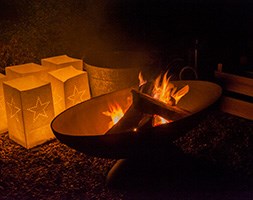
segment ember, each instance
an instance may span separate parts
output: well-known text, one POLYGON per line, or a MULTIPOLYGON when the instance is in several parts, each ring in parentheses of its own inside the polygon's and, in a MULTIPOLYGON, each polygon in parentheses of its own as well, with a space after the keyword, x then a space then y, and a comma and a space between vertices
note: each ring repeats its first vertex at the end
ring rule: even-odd
POLYGON ((152 125, 153 127, 158 126, 162 124, 164 124, 172 122, 174 120, 168 120, 158 115, 154 115, 153 118, 152 125))

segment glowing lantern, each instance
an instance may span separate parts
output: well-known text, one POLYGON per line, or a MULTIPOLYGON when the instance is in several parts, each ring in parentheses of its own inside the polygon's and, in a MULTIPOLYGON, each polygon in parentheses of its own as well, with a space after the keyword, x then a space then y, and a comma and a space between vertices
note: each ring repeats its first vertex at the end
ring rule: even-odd
POLYGON ((7 121, 8 123, 9 137, 13 140, 26 148, 31 148, 37 145, 41 144, 55 137, 51 131, 50 124, 54 116, 54 111, 52 95, 51 86, 50 82, 45 82, 33 76, 26 76, 24 77, 15 79, 7 81, 3 83, 4 94, 6 106, 7 121))
POLYGON ((71 66, 67 67, 60 69, 49 72, 49 79, 52 85, 55 113, 56 115, 63 111, 65 109, 75 105, 90 98, 90 93, 87 73, 83 71, 78 70, 71 66))
POLYGON ((7 131, 7 123, 6 112, 4 100, 3 87, 3 81, 6 81, 6 76, 0 73, 0 133, 3 133, 7 131))
POLYGON ((83 70, 83 61, 80 59, 73 58, 66 55, 59 55, 61 56, 57 56, 48 58, 41 59, 41 62, 42 66, 46 66, 47 67, 51 70, 54 70, 69 66, 73 66, 75 68, 79 70, 83 70))
POLYGON ((6 67, 6 76, 10 79, 18 78, 26 76, 33 75, 43 80, 47 80, 47 74, 48 68, 44 67, 41 66, 41 65, 33 63, 26 63, 26 64, 11 66, 6 67))

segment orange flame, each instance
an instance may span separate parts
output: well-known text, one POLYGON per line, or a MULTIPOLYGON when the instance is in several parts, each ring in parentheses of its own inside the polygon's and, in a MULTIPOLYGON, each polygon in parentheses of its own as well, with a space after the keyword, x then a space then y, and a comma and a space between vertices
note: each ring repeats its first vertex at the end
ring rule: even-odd
POLYGON ((166 124, 172 122, 172 120, 168 120, 158 115, 154 115, 153 117, 152 124, 153 127, 158 126, 162 124, 166 124))
POLYGON ((139 87, 147 83, 147 82, 146 79, 145 81, 141 72, 140 71, 138 76, 139 82, 139 87))
POLYGON ((175 101, 175 106, 183 96, 189 92, 189 85, 187 85, 185 86, 178 91, 176 93, 177 87, 174 87, 174 89, 171 95, 174 99, 175 101))
MULTIPOLYGON (((188 93, 189 89, 189 86, 187 85, 177 91, 177 87, 173 86, 175 85, 170 82, 170 77, 167 78, 168 74, 168 70, 163 76, 162 78, 162 75, 160 75, 155 79, 152 92, 152 97, 160 101, 172 106, 176 105, 183 96, 188 93)), ((163 124, 165 124, 171 122, 171 120, 168 120, 158 115, 154 115, 153 118, 153 126, 157 126, 163 124)), ((139 75, 140 86, 146 83, 146 81, 144 81, 141 72, 139 75)))
POLYGON ((167 78, 168 71, 164 74, 163 79, 162 76, 160 74, 155 80, 152 92, 152 96, 156 99, 170 105, 174 104, 173 103, 171 96, 171 94, 175 88, 173 84, 169 82, 170 78, 171 77, 167 78), (162 79, 162 81, 161 82, 161 77, 162 79))
MULTIPOLYGON (((177 87, 173 86, 175 85, 170 82, 170 77, 167 78, 168 72, 168 71, 164 74, 163 78, 162 75, 161 75, 156 78, 154 82, 152 93, 152 97, 167 104, 172 106, 176 105, 185 94, 187 94, 189 90, 189 86, 187 85, 177 91, 177 87)), ((115 102, 116 103, 110 104, 109 105, 109 110, 102 113, 105 115, 111 117, 111 121, 108 125, 109 129, 113 126, 123 117, 125 112, 122 109, 119 104, 115 102)), ((172 120, 166 119, 158 115, 154 115, 153 117, 153 121, 152 123, 153 127, 172 122, 172 120)), ((139 74, 139 86, 141 86, 147 83, 147 82, 143 77, 141 71, 139 74)))
POLYGON ((109 125, 109 129, 119 121, 124 115, 124 113, 122 109, 119 104, 115 102, 114 104, 109 104, 109 111, 103 112, 104 115, 111 117, 111 121, 112 120, 109 124, 108 127, 109 125))

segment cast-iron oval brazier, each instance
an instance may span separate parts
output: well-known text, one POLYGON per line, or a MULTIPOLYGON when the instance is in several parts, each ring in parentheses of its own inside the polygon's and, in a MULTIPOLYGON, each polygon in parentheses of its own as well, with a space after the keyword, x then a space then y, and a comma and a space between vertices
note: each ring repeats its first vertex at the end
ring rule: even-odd
POLYGON ((188 111, 190 114, 172 122, 155 127, 149 126, 139 129, 135 129, 133 125, 129 124, 130 127, 113 134, 106 134, 108 131, 108 125, 111 119, 102 113, 108 110, 108 104, 116 102, 124 109, 133 109, 132 116, 133 120, 141 113, 131 105, 133 101, 131 92, 132 88, 129 88, 117 91, 96 97, 78 104, 66 110, 54 118, 51 124, 51 127, 57 139, 70 147, 87 154, 99 157, 116 158, 126 158, 140 155, 142 156, 170 144, 174 140, 187 132, 197 125, 204 113, 212 107, 219 98, 221 94, 221 88, 217 85, 213 83, 204 81, 174 81, 173 84, 179 88, 188 84, 190 88, 189 92, 178 102, 178 107, 188 111))

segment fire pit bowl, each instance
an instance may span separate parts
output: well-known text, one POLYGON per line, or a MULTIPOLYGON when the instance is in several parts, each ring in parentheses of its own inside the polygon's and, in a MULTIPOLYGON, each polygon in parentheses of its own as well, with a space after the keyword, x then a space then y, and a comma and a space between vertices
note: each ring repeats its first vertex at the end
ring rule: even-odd
POLYGON ((154 127, 148 127, 138 130, 132 128, 130 123, 129 128, 113 134, 106 134, 109 129, 108 125, 112 119, 102 113, 108 110, 108 104, 116 102, 124 109, 133 109, 137 114, 140 113, 131 106, 133 101, 132 98, 131 88, 124 89, 96 97, 76 105, 66 110, 54 118, 51 124, 51 127, 57 139, 68 146, 86 154, 99 157, 114 158, 126 158, 138 154, 140 155, 150 150, 165 146, 175 139, 181 136, 198 124, 204 114, 219 98, 221 94, 221 88, 214 83, 202 81, 174 81, 173 84, 179 88, 188 84, 191 90, 182 98, 178 104, 179 107, 190 112, 190 114, 173 122, 154 127))

